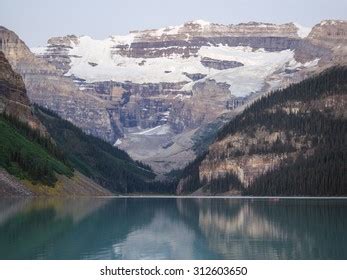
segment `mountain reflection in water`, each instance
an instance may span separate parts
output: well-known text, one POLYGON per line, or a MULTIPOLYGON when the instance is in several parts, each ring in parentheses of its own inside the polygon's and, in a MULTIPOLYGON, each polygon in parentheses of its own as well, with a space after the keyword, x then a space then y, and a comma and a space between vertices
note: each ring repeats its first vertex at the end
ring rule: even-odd
POLYGON ((0 200, 0 259, 347 259, 347 218, 347 200, 299 199, 188 198, 77 198, 73 199, 51 198, 8 198, 0 200))

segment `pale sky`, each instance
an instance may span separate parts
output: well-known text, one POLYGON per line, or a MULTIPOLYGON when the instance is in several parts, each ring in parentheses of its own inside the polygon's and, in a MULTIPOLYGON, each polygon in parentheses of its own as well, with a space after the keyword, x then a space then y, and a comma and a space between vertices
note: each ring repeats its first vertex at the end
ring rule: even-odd
POLYGON ((277 23, 296 22, 302 25, 310 27, 324 19, 347 19, 347 0, 341 0, 172 0, 168 1, 160 0, 74 0, 0 0, 0 24, 14 31, 31 47, 45 44, 50 37, 70 34, 81 35, 88 35, 97 39, 102 39, 112 35, 122 35, 131 30, 138 30, 163 27, 182 24, 187 21, 199 19, 217 23, 228 24, 252 21, 257 21, 277 23))

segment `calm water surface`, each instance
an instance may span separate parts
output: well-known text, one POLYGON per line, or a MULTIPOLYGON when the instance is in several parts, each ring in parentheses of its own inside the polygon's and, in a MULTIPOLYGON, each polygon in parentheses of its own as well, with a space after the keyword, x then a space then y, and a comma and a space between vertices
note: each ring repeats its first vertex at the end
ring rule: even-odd
POLYGON ((7 199, 0 199, 0 259, 347 259, 347 200, 299 199, 263 199, 213 198, 102 198, 56 199, 7 199))

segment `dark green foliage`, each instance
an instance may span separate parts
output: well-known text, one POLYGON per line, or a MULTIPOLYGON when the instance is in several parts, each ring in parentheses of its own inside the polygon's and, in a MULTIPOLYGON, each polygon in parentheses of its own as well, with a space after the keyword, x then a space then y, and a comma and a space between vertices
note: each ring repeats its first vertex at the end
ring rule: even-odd
POLYGON ((66 164, 68 164, 64 154, 49 137, 43 136, 39 130, 35 129, 33 129, 26 124, 15 117, 10 115, 2 114, 1 117, 12 125, 18 132, 29 140, 40 145, 43 148, 50 154, 53 156, 66 164))
POLYGON ((194 144, 193 145, 192 149, 194 150, 195 154, 200 155, 204 153, 208 150, 209 145, 213 143, 217 135, 219 129, 221 129, 225 123, 225 116, 221 116, 211 123, 206 124, 199 128, 194 134, 192 138, 194 144))
POLYGON ((140 161, 135 161, 138 166, 142 168, 151 172, 153 172, 152 168, 150 168, 152 167, 140 161))
POLYGON ((346 163, 347 155, 345 147, 330 147, 326 146, 318 149, 313 156, 308 158, 300 157, 291 164, 282 165, 280 168, 266 174, 256 179, 254 183, 248 189, 243 192, 244 195, 291 196, 299 195, 312 196, 343 196, 347 195, 347 172, 346 163))
POLYGON ((181 178, 185 178, 184 189, 184 193, 191 193, 197 190, 202 187, 208 188, 211 194, 223 193, 228 191, 232 189, 242 191, 243 189, 242 183, 240 181, 237 176, 232 173, 225 174, 213 179, 209 182, 204 178, 200 179, 199 174, 199 167, 201 162, 205 157, 205 153, 204 155, 199 156, 192 162, 185 167, 180 173, 181 178))
POLYGON ((54 145, 49 138, 41 136, 39 132, 30 128, 29 126, 12 117, 1 115, 0 120, 0 166, 4 168, 10 173, 22 179, 27 179, 34 183, 41 183, 46 185, 53 186, 57 180, 55 173, 62 174, 72 177, 73 171, 66 162, 66 160, 61 150, 54 145))
MULTIPOLYGON (((282 143, 282 142, 278 137, 277 140, 273 143, 270 145, 262 145, 264 146, 256 145, 252 145, 248 153, 249 155, 258 154, 274 154, 272 153, 278 154, 294 152, 295 150, 295 148, 289 143, 282 143)), ((237 156, 237 154, 233 156, 237 156)), ((242 155, 241 152, 240 155, 242 155)))
MULTIPOLYGON (((294 152, 295 148, 290 143, 289 139, 293 137, 303 137, 306 142, 310 142, 315 149, 313 155, 305 155, 305 148, 299 152, 303 155, 293 162, 283 162, 279 169, 271 170, 256 179, 248 189, 243 192, 247 195, 311 195, 316 196, 347 195, 346 171, 346 149, 347 121, 343 118, 336 118, 330 110, 318 111, 311 109, 306 112, 296 113, 286 113, 280 108, 290 101, 302 103, 309 102, 333 95, 343 95, 347 93, 347 67, 333 67, 314 77, 305 80, 297 84, 292 85, 285 89, 274 92, 256 101, 241 114, 224 126, 218 134, 217 139, 221 140, 231 134, 238 132, 243 132, 254 138, 255 129, 264 128, 270 132, 281 131, 285 132, 287 140, 283 142, 279 139, 270 146, 262 145, 252 145, 248 154, 284 154, 294 152)), ((191 171, 194 186, 201 186, 203 182, 199 183, 198 170, 200 163, 205 157, 201 157, 185 168, 191 171)), ((230 156, 235 157, 244 155, 244 151, 235 151, 230 156)))
POLYGON ((13 216, 0 225, 0 245, 1 249, 0 258, 2 259, 6 258, 11 259, 15 259, 17 254, 21 255, 21 259, 31 259, 26 256, 28 251, 33 251, 37 250, 37 246, 41 246, 46 242, 50 242, 53 235, 54 236, 61 235, 68 229, 74 226, 73 220, 71 217, 64 215, 59 216, 53 207, 49 207, 41 209, 42 205, 38 207, 28 207, 29 209, 24 210, 13 216), (16 244, 16 248, 14 248, 14 244, 16 244))
POLYGON ((205 158, 206 154, 206 153, 199 156, 192 162, 185 167, 180 174, 181 178, 185 178, 184 189, 184 193, 191 193, 203 186, 203 182, 200 181, 199 172, 199 168, 201 161, 205 158))
POLYGON ((174 188, 171 182, 166 183, 154 182, 155 175, 149 166, 137 161, 132 160, 127 153, 96 137, 86 134, 80 129, 69 122, 62 119, 54 113, 46 109, 35 106, 35 112, 56 142, 59 148, 63 150, 66 156, 73 167, 106 188, 114 192, 123 193, 146 192, 152 192, 171 193, 174 188))
POLYGON ((201 185, 208 188, 211 194, 213 194, 213 195, 227 192, 231 190, 237 190, 242 191, 244 190, 242 184, 236 175, 232 173, 228 173, 213 179, 206 184, 204 179, 202 180, 201 185))
MULTIPOLYGON (((303 102, 316 99, 333 94, 336 95, 341 94, 346 94, 347 88, 347 67, 334 67, 314 77, 305 80, 297 84, 292 85, 282 90, 279 90, 261 98, 248 107, 243 113, 239 115, 222 128, 218 134, 218 140, 222 139, 228 135, 240 130, 244 130, 250 126, 254 126, 255 124, 264 125, 269 129, 276 129, 281 128, 286 129, 292 126, 291 121, 287 118, 292 118, 296 116, 285 114, 287 113, 277 111, 275 114, 267 112, 266 109, 272 108, 276 105, 284 104, 286 102, 295 100, 303 102), (285 128, 281 126, 285 124, 285 128)), ((313 125, 319 128, 320 124, 318 120, 317 124, 313 115, 313 125)), ((304 132, 302 125, 296 124, 297 128, 304 132)), ((299 116, 296 120, 300 119, 299 116)))
MULTIPOLYGON (((287 131, 293 131, 299 135, 303 135, 312 140, 312 144, 316 147, 314 154, 307 157, 301 156, 293 162, 283 164, 279 169, 273 170, 257 178, 248 189, 243 193, 246 195, 289 195, 324 196, 347 195, 347 182, 346 178, 347 170, 346 165, 347 153, 346 149, 347 121, 344 119, 338 119, 323 113, 314 111, 304 114, 286 114, 277 112, 273 114, 260 113, 260 110, 264 110, 267 106, 271 106, 287 100, 306 101, 319 98, 325 95, 334 94, 347 94, 347 68, 334 68, 314 78, 306 80, 299 84, 291 86, 287 89, 271 95, 265 98, 249 108, 248 112, 251 112, 251 118, 257 114, 258 124, 263 125, 270 129, 276 130, 281 129, 287 131)), ((281 149, 276 152, 281 153, 281 149)))

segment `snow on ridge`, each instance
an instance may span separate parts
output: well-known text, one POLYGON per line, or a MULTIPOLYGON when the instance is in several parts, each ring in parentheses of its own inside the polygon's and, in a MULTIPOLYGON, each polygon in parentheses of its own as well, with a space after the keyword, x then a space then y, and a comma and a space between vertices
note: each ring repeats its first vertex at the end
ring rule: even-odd
MULTIPOLYGON (((294 52, 291 50, 285 50, 278 52, 268 52, 263 49, 253 50, 249 47, 230 47, 225 45, 211 46, 202 46, 198 52, 198 56, 192 56, 187 58, 183 58, 179 55, 173 55, 165 57, 147 58, 136 58, 124 56, 111 52, 114 45, 121 40, 125 41, 124 37, 116 39, 114 37, 101 41, 91 39, 89 36, 80 37, 79 44, 75 45, 69 52, 71 56, 71 67, 66 76, 72 75, 84 79, 88 82, 107 81, 114 81, 121 82, 130 81, 136 83, 187 82, 181 90, 191 90, 195 83, 183 73, 199 73, 207 75, 204 79, 200 80, 214 79, 218 82, 224 82, 230 85, 231 94, 238 96, 245 96, 253 92, 259 91, 264 85, 266 78, 277 71, 283 70, 287 67, 306 67, 297 63, 294 58, 294 52), (205 67, 201 63, 201 57, 207 57, 218 60, 235 61, 241 62, 245 66, 230 69, 220 70, 205 67), (96 63, 97 65, 93 67, 88 62, 96 63)), ((184 98, 179 96, 176 98, 184 98)))
POLYGON ((148 33, 152 36, 160 37, 163 35, 176 35, 179 33, 180 29, 184 28, 185 25, 190 24, 200 25, 200 27, 204 28, 211 25, 211 23, 207 21, 200 19, 197 20, 189 21, 183 24, 174 26, 169 26, 157 29, 150 30, 138 31, 137 34, 140 35, 148 33))
POLYGON ((301 25, 297 23, 294 23, 294 24, 297 28, 298 29, 297 33, 300 38, 306 38, 308 36, 312 29, 312 27, 306 27, 301 25))
MULTIPOLYGON (((260 49, 254 50, 249 47, 232 47, 220 44, 216 46, 202 46, 196 55, 185 58, 177 54, 167 56, 151 58, 137 58, 119 55, 113 48, 118 45, 130 45, 138 34, 133 33, 123 36, 112 36, 104 40, 95 40, 88 36, 79 37, 78 43, 72 42, 72 48, 68 50, 71 61, 69 71, 64 75, 69 76, 73 75, 79 78, 85 79, 87 83, 106 81, 124 82, 129 81, 140 84, 147 83, 160 83, 164 82, 173 83, 186 82, 181 91, 191 91, 195 83, 210 79, 230 85, 230 93, 235 96, 244 96, 262 89, 268 77, 275 73, 282 72, 286 69, 295 69, 301 67, 313 67, 317 64, 318 60, 303 64, 298 63, 294 58, 294 53, 291 49, 277 52, 271 52, 260 49), (204 56, 215 60, 236 61, 241 63, 245 66, 228 69, 220 70, 205 67, 200 61, 204 56), (204 79, 194 82, 183 73, 198 73, 206 75, 204 79)), ((38 55, 45 53, 47 47, 32 48, 33 52, 38 55)), ((161 32, 178 32, 181 26, 165 28, 161 32)), ((179 94, 174 98, 190 98, 179 94)))
POLYGON ((114 35, 110 36, 111 40, 116 44, 123 45, 128 45, 130 46, 134 40, 136 35, 134 33, 130 33, 126 35, 114 35))
MULTIPOLYGON (((232 95, 239 97, 247 96, 249 93, 260 91, 265 84, 266 78, 279 70, 284 70, 288 65, 292 65, 292 67, 297 67, 301 66, 294 60, 294 52, 291 50, 285 50, 278 52, 268 52, 263 49, 261 49, 254 51, 249 47, 230 47, 221 45, 217 47, 212 46, 208 47, 202 47, 199 52, 200 55, 222 60, 231 60, 240 62, 244 64, 244 66, 211 73, 205 78, 199 81, 212 79, 218 82, 224 82, 230 85, 230 91, 232 95)), ((193 82, 183 86, 183 90, 191 90, 194 84, 193 82)))
MULTIPOLYGON (((179 31, 183 26, 184 25, 179 25, 177 26, 170 26, 158 29, 152 30, 149 33, 151 36, 160 37, 163 35, 176 35, 180 32, 179 31)), ((137 34, 146 34, 146 31, 141 31, 137 34)))
POLYGON ((99 64, 105 63, 109 61, 111 57, 111 47, 115 44, 114 37, 103 40, 95 40, 88 36, 79 37, 79 43, 73 46, 73 48, 69 51, 69 55, 77 55, 81 56, 81 59, 72 59, 71 66, 73 67, 75 62, 80 63, 86 63, 91 62, 99 64))
POLYGON ((167 27, 165 33, 168 35, 175 35, 179 33, 179 30, 185 25, 179 25, 177 26, 171 26, 167 27))
POLYGON ((211 23, 207 21, 201 19, 197 19, 199 20, 196 20, 188 22, 189 23, 197 24, 201 26, 207 26, 211 25, 211 23))
POLYGON ((335 25, 339 23, 343 23, 347 21, 344 20, 325 20, 321 21, 319 25, 321 26, 328 25, 335 25))

